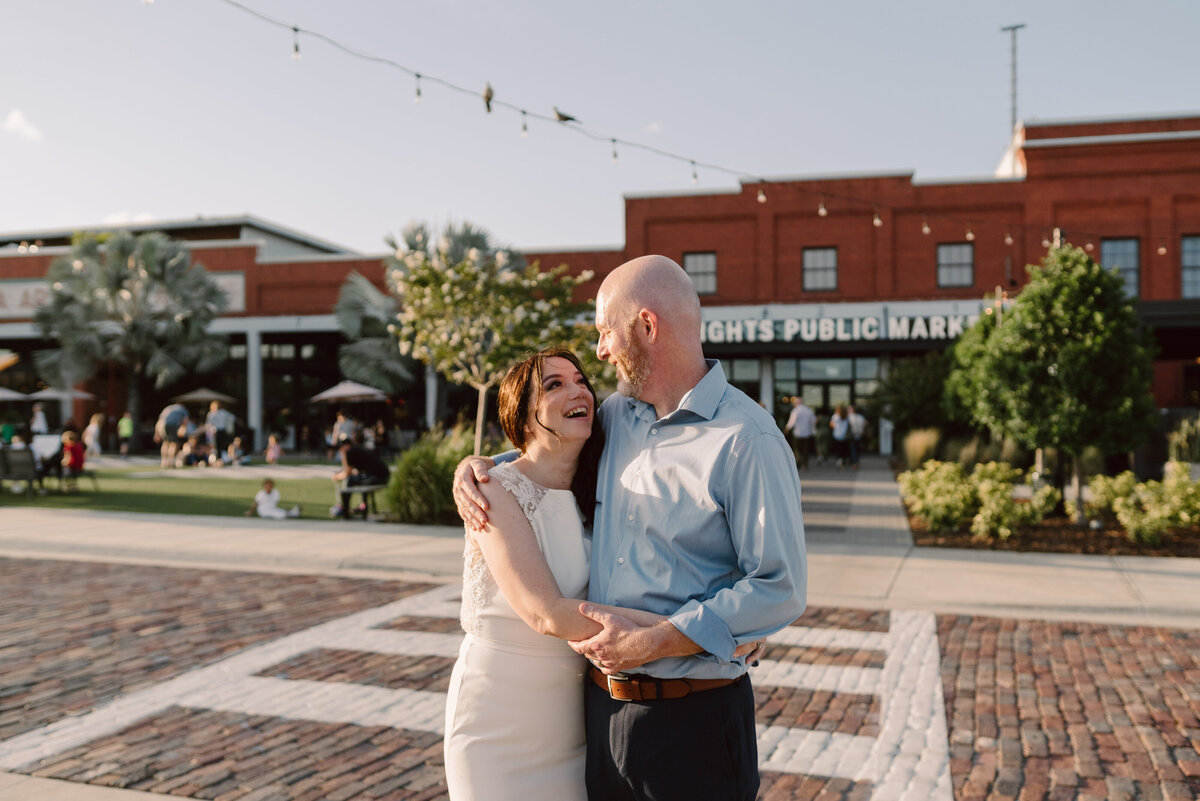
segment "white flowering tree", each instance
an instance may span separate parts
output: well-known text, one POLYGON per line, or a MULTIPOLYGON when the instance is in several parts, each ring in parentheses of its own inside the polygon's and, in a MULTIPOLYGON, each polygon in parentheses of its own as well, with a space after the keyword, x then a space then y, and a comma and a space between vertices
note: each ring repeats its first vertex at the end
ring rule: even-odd
POLYGON ((394 325, 388 327, 399 339, 399 351, 429 365, 451 381, 473 386, 478 392, 475 439, 475 454, 481 451, 488 390, 497 386, 511 365, 534 350, 547 345, 562 345, 583 356, 593 348, 592 317, 593 301, 575 302, 574 288, 592 278, 590 270, 572 277, 565 266, 542 272, 537 263, 524 267, 511 265, 509 253, 471 248, 454 261, 445 247, 425 249, 410 241, 408 250, 389 258, 388 282, 400 305, 394 325))

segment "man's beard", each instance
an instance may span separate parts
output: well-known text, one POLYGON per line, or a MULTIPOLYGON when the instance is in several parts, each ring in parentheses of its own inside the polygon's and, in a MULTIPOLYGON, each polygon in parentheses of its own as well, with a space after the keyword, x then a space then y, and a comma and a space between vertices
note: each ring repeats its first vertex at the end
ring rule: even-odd
POLYGON ((626 347, 616 355, 616 363, 618 378, 617 390, 621 394, 636 399, 640 398, 651 369, 651 357, 636 338, 636 319, 628 325, 626 332, 626 347))

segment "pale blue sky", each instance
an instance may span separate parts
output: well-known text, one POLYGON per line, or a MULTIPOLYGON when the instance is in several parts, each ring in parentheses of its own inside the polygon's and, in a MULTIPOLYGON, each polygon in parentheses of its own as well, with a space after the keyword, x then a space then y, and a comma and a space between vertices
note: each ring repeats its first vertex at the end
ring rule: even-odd
MULTIPOLYGON (((1024 22, 1019 41, 1019 117, 1089 118, 1200 111, 1200 3, 1187 0, 1116 2, 1109 0, 910 0, 906 2, 742 2, 617 0, 605 3, 454 0, 242 0, 262 13, 479 91, 489 81, 499 99, 548 115, 555 105, 583 120, 588 129, 765 177, 913 171, 918 180, 991 175, 1007 143, 1009 119, 1009 37, 999 27, 1024 22)), ((135 218, 174 219, 247 213, 367 252, 382 252, 384 235, 411 220, 470 220, 522 248, 617 246, 624 242, 623 194, 693 191, 689 165, 623 148, 614 166, 610 146, 533 119, 522 139, 519 115, 424 82, 422 104, 413 104, 413 78, 351 57, 302 35, 302 59, 291 60, 292 36, 217 0, 0 0, 3 41, 0 50, 0 231, 86 226, 135 218)), ((733 190, 735 177, 701 169, 699 190, 733 190)))

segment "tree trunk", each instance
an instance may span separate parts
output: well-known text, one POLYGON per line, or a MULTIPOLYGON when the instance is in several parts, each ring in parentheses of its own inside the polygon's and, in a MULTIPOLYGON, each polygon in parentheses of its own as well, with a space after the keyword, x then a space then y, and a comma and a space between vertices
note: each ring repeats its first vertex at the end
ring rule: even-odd
POLYGON ((1075 522, 1077 526, 1082 527, 1086 526, 1086 514, 1084 509, 1082 463, 1079 455, 1072 455, 1073 468, 1072 483, 1072 490, 1076 505, 1075 522))
POLYGON ((483 434, 486 406, 487 386, 479 387, 479 392, 477 413, 475 429, 474 450, 474 455, 481 455, 483 434))

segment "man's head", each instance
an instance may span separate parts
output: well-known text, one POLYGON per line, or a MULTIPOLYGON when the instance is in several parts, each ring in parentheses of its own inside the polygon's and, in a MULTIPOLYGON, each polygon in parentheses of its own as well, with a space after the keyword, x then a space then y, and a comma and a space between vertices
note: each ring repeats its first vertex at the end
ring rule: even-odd
POLYGON ((605 278, 597 295, 596 324, 599 336, 597 357, 616 365, 618 374, 618 390, 623 394, 643 399, 648 386, 673 384, 676 376, 703 370, 703 355, 699 335, 701 320, 699 299, 690 278, 680 266, 666 257, 653 255, 638 258, 621 265, 605 278))

